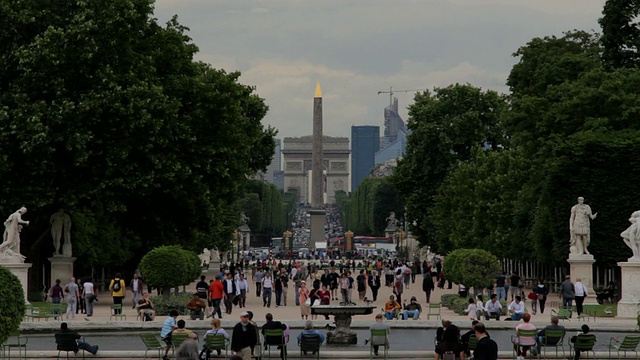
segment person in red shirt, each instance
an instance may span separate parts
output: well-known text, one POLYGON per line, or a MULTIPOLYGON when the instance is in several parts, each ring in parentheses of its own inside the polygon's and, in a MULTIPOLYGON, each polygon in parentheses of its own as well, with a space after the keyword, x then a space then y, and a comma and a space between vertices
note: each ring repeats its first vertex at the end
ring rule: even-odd
POLYGON ((209 290, 211 303, 213 309, 211 313, 207 317, 214 317, 217 312, 218 315, 219 320, 222 318, 220 305, 223 298, 224 288, 222 283, 220 279, 217 279, 217 281, 213 281, 210 285, 209 290))

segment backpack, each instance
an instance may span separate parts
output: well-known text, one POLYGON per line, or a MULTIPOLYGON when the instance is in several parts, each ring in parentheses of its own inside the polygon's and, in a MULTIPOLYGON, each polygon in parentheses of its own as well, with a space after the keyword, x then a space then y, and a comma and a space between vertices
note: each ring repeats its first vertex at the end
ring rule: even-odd
POLYGON ((119 292, 121 289, 121 279, 114 279, 113 291, 115 292, 119 292))

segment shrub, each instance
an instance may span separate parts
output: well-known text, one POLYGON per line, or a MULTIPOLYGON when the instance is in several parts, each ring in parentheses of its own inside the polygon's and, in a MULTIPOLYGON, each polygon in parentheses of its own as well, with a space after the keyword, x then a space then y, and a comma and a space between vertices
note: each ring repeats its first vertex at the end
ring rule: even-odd
POLYGON ((151 297, 151 301, 153 302, 156 315, 163 316, 168 316, 171 310, 177 310, 180 315, 184 315, 188 314, 188 310, 186 307, 187 303, 192 299, 193 295, 190 293, 181 293, 177 295, 172 295, 167 297, 159 296, 155 296, 151 297))
POLYGON ((479 249, 459 249, 450 253, 445 257, 443 271, 446 278, 456 283, 465 285, 467 288, 473 287, 475 291, 481 290, 488 286, 492 285, 493 281, 500 270, 501 270, 499 261, 496 256, 486 251, 479 249))
POLYGON ((453 308, 455 300, 459 298, 459 294, 445 294, 441 295, 441 302, 442 306, 447 308, 451 310, 453 308))
POLYGON ((3 344, 8 338, 11 333, 19 329, 19 326, 24 316, 25 308, 24 292, 20 280, 5 267, 0 266, 0 292, 1 296, 0 305, 0 344, 3 344))
POLYGON ((153 287, 162 289, 164 295, 168 297, 167 290, 170 288, 189 284, 199 277, 201 273, 200 260, 196 254, 190 251, 187 251, 178 246, 163 246, 154 249, 145 255, 142 259, 139 266, 141 274, 145 281, 153 287))

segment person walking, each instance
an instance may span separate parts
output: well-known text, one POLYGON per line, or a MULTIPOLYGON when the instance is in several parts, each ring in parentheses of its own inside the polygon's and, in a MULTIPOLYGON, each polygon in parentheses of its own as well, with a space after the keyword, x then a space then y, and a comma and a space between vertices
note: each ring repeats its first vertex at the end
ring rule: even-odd
POLYGON ((78 287, 78 292, 79 294, 78 301, 76 309, 76 314, 80 313, 81 314, 87 313, 86 312, 86 308, 84 294, 84 288, 81 279, 76 279, 76 283, 78 287))
POLYGON ((263 298, 263 307, 267 307, 270 308, 272 296, 272 292, 273 286, 274 286, 272 277, 270 272, 266 272, 262 280, 263 298))
POLYGON ((216 313, 217 313, 219 319, 223 318, 222 317, 221 310, 221 303, 224 296, 224 286, 220 278, 216 280, 211 282, 209 289, 209 293, 211 298, 211 305, 212 309, 211 310, 210 317, 215 317, 216 313))
POLYGON ((70 314, 72 319, 75 319, 76 309, 79 297, 80 297, 78 286, 76 283, 76 280, 73 276, 65 287, 65 291, 67 294, 67 300, 66 319, 69 319, 70 314))
POLYGON ((137 273, 135 273, 130 283, 130 285, 132 293, 132 308, 135 308, 143 290, 143 286, 142 281, 139 277, 137 273))
POLYGON ((231 273, 229 273, 223 284, 224 286, 224 298, 225 310, 226 314, 231 314, 233 306, 233 301, 237 291, 236 284, 233 280, 233 277, 231 273))
POLYGON ((356 278, 357 285, 357 289, 359 296, 359 300, 363 301, 366 295, 366 286, 367 282, 364 270, 360 270, 359 274, 356 278))
POLYGON ((86 315, 89 317, 93 316, 93 302, 96 301, 96 298, 94 290, 94 285, 91 277, 84 282, 83 286, 84 290, 84 294, 86 309, 86 315))
POLYGON ((379 276, 377 271, 373 270, 371 275, 368 279, 368 283, 369 287, 371 290, 372 294, 372 298, 374 302, 377 301, 378 292, 380 287, 381 287, 380 276, 379 276))
POLYGON ((536 294, 539 305, 539 309, 541 314, 543 314, 545 309, 545 306, 547 298, 549 292, 548 289, 544 283, 542 279, 538 279, 537 284, 534 288, 534 291, 536 294))
POLYGON ((431 292, 435 289, 435 285, 432 277, 430 273, 425 272, 423 276, 423 281, 422 288, 426 295, 426 302, 430 304, 430 300, 431 292))
POLYGON ((244 278, 244 274, 240 273, 239 278, 236 282, 236 288, 237 294, 239 297, 239 303, 238 301, 239 308, 245 308, 246 306, 246 297, 249 291, 248 284, 247 280, 244 278))
POLYGON ((570 309, 572 306, 572 302, 575 297, 575 288, 573 283, 571 282, 570 275, 566 275, 565 280, 561 285, 561 287, 560 287, 563 300, 563 306, 566 308, 570 309))
POLYGON ((260 297, 262 292, 262 282, 264 277, 264 273, 263 273, 261 268, 258 268, 256 273, 254 277, 254 279, 256 283, 256 291, 257 297, 260 297))
POLYGON ((583 311, 583 304, 584 300, 588 295, 587 290, 583 283, 582 283, 580 278, 576 278, 576 282, 574 286, 575 292, 575 296, 576 310, 578 315, 580 315, 583 311))
MULTIPOLYGON (((50 288, 49 295, 53 304, 60 304, 61 300, 63 296, 63 290, 61 286, 60 285, 61 281, 60 279, 56 279, 55 281, 55 285, 50 288)), ((60 310, 57 306, 54 310, 54 314, 59 314, 60 310)), ((57 319, 57 317, 54 318, 57 319)))

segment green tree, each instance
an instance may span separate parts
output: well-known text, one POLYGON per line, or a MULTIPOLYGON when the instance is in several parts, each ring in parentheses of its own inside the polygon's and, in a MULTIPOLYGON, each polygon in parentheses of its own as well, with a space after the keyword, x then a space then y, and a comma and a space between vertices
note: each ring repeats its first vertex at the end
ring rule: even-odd
POLYGON ((603 32, 602 37, 602 44, 604 48, 602 55, 603 60, 610 66, 614 68, 632 67, 634 68, 638 66, 640 62, 640 58, 638 52, 640 49, 640 29, 638 26, 637 19, 640 14, 640 3, 636 0, 607 0, 602 11, 603 17, 598 20, 603 32))
POLYGON ((151 286, 161 289, 165 297, 169 295, 168 290, 173 287, 177 287, 183 285, 188 285, 200 276, 201 271, 200 260, 196 254, 190 251, 182 249, 180 246, 162 246, 152 250, 143 257, 139 265, 140 272, 144 280, 151 286))
POLYGON ((246 176, 266 167, 272 157, 275 131, 260 124, 268 108, 251 87, 239 83, 239 72, 229 73, 192 60, 198 49, 186 34, 188 29, 173 19, 162 27, 153 16, 153 2, 148 0, 118 0, 103 2, 76 0, 62 2, 29 0, 0 2, 0 142, 0 177, 4 180, 0 192, 0 213, 6 213, 26 203, 29 207, 32 223, 23 235, 24 244, 31 247, 48 226, 48 216, 60 207, 72 210, 72 216, 80 221, 73 237, 79 240, 77 255, 85 258, 87 266, 111 265, 114 258, 125 262, 131 255, 138 257, 155 246, 177 243, 194 250, 206 247, 225 248, 238 219, 230 214, 234 203, 242 194, 246 176), (92 241, 101 244, 93 249, 92 241))
POLYGON ((460 248, 477 248, 514 259, 531 259, 532 246, 525 241, 530 225, 518 222, 518 214, 521 209, 520 199, 523 195, 522 190, 531 175, 530 161, 522 156, 522 152, 518 150, 487 152, 477 148, 472 159, 454 165, 439 189, 431 213, 434 220, 434 237, 440 251, 445 252, 460 248))
POLYGON ((473 287, 476 293, 488 286, 492 285, 495 278, 501 269, 500 263, 496 256, 486 251, 479 249, 458 249, 446 255, 444 259, 443 272, 446 278, 456 283, 462 284, 468 287, 473 287))
POLYGON ((414 104, 410 106, 408 127, 414 132, 409 136, 405 157, 400 160, 392 178, 400 193, 404 194, 409 222, 417 224, 411 229, 422 244, 433 246, 433 221, 428 211, 433 205, 437 189, 445 178, 453 165, 460 161, 468 160, 471 156, 474 148, 480 146, 490 150, 496 150, 506 146, 507 140, 501 125, 501 116, 506 107, 505 98, 493 91, 484 91, 473 86, 456 84, 445 88, 439 88, 416 95, 414 104))
POLYGON ((5 267, 0 266, 0 293, 3 293, 0 309, 0 343, 4 344, 10 334, 18 330, 25 313, 25 295, 20 280, 5 267))

